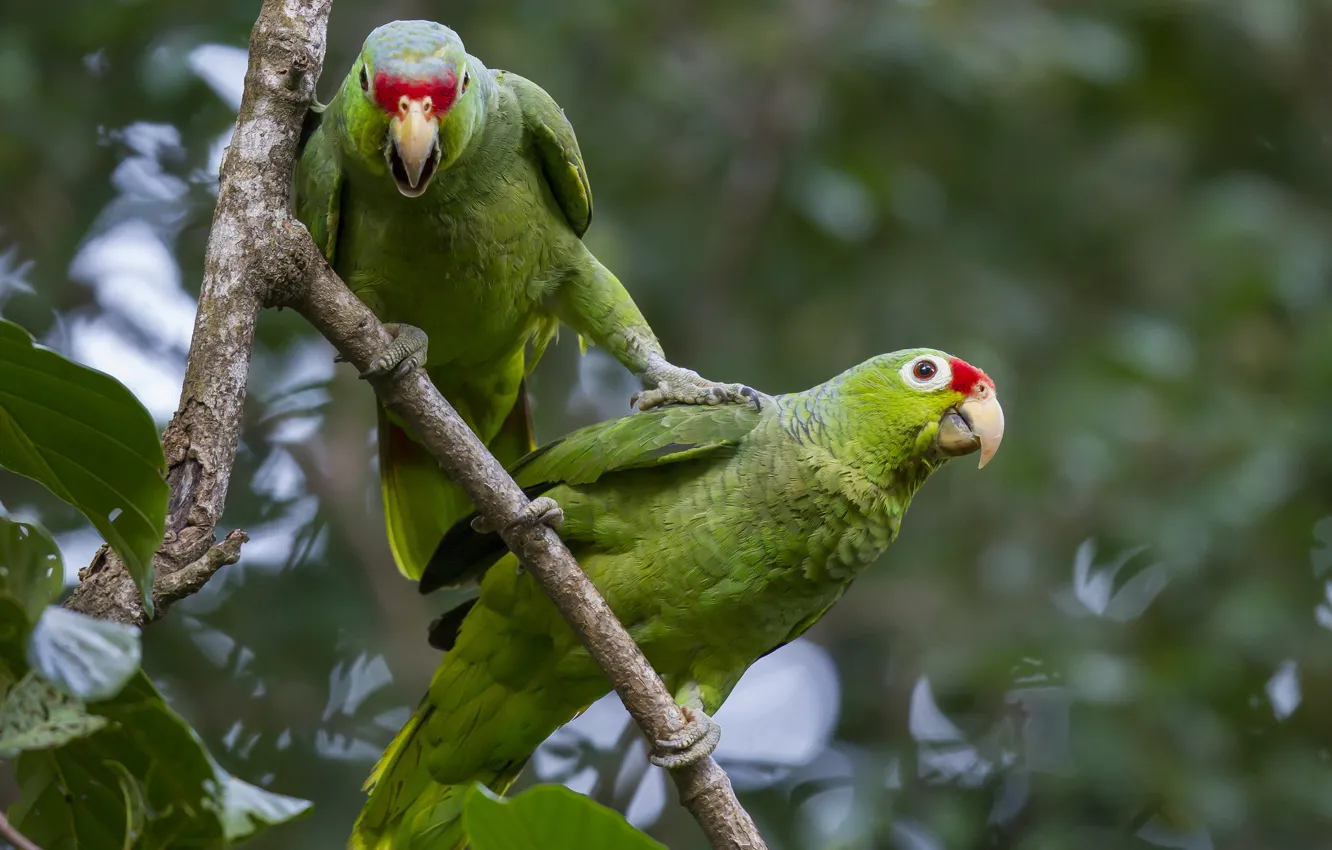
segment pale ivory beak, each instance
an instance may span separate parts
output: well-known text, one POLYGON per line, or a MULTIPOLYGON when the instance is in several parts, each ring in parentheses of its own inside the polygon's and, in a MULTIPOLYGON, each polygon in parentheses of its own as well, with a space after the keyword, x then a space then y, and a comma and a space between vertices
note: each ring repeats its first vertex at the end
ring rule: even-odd
POLYGON ((1004 429, 1004 414, 993 388, 982 382, 971 395, 958 407, 958 412, 980 445, 979 467, 983 468, 997 452, 1002 440, 1004 429))
POLYGON ((421 182, 423 172, 437 154, 438 124, 433 114, 428 116, 423 100, 403 97, 405 102, 391 121, 390 128, 392 143, 403 166, 408 184, 415 190, 421 182))

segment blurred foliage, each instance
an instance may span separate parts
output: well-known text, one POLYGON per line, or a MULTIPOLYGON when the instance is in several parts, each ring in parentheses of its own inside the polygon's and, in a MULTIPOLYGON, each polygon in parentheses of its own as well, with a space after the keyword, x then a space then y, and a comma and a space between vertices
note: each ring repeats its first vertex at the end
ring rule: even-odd
MULTIPOLYGON (((138 627, 93 618, 52 604, 63 592, 65 573, 55 541, 41 526, 0 517, 0 757, 12 761, 20 798, 7 814, 15 828, 48 850, 191 847, 221 848, 306 812, 309 802, 263 791, 231 777, 217 766, 188 722, 170 709, 141 667, 141 641, 138 627)), ((0 465, 46 486, 51 494, 80 510, 125 556, 147 599, 152 583, 151 559, 163 531, 167 504, 163 454, 151 417, 130 391, 111 377, 34 346, 26 330, 0 321, 0 403, 0 465)))
POLYGON ((153 555, 163 540, 168 492, 163 449, 149 413, 133 394, 113 378, 35 345, 29 333, 14 323, 0 320, 0 381, 6 389, 0 400, 0 467, 30 477, 82 512, 115 550, 140 589, 145 610, 152 614, 153 555))
MULTIPOLYGON (((33 549, 46 556, 49 538, 42 534, 14 535, 14 523, 0 516, 0 531, 10 538, 0 590, 0 756, 12 762, 21 797, 7 813, 14 826, 48 850, 181 847, 225 848, 269 825, 280 824, 308 810, 308 802, 263 791, 231 777, 217 766, 187 722, 170 709, 140 667, 140 632, 134 627, 95 619, 49 604, 34 624, 13 591, 38 588, 48 560, 22 550, 33 549)), ((54 601, 59 586, 42 603, 54 601)))
MULTIPOLYGON (((610 0, 337 3, 331 25, 325 98, 372 27, 392 18, 429 17, 452 25, 485 63, 529 76, 556 96, 577 129, 598 202, 588 242, 629 287, 674 360, 719 380, 743 380, 771 393, 804 388, 874 353, 915 345, 940 347, 982 366, 995 378, 1010 422, 1004 450, 983 473, 956 464, 922 491, 896 545, 809 636, 829 649, 840 674, 840 714, 831 748, 741 795, 775 848, 1323 847, 1332 813, 1332 648, 1332 296, 1332 53, 1332 5, 1322 0, 1126 0, 614 2, 610 0)), ((361 802, 360 782, 434 669, 424 625, 447 606, 396 578, 381 535, 368 392, 296 316, 264 315, 226 522, 252 533, 243 560, 145 634, 145 667, 229 769, 317 803, 316 815, 256 841, 254 847, 337 847, 361 802)), ((72 2, 8 5, 0 15, 0 308, 46 343, 122 378, 162 423, 174 406, 213 196, 212 170, 234 109, 201 45, 244 46, 259 3, 72 2)), ((626 410, 631 387, 594 352, 580 361, 568 334, 536 374, 537 425, 543 439, 626 410)), ((3 476, 0 498, 15 517, 44 521, 76 569, 93 551, 81 517, 22 478, 3 476)), ((702 846, 689 819, 670 805, 649 831, 672 849, 702 846)))
POLYGON ((0 517, 0 587, 22 604, 29 621, 36 621, 50 601, 59 597, 64 584, 63 566, 57 545, 46 530, 38 525, 11 521, 0 517))

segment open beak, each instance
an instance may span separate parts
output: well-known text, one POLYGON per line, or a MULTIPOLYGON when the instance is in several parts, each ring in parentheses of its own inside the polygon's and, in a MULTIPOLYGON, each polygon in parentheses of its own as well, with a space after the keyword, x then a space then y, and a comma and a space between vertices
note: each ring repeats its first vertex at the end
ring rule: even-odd
POLYGON ((949 410, 941 420, 936 442, 941 451, 952 456, 968 454, 979 449, 980 453, 979 467, 983 468, 997 452, 1002 440, 1004 428, 1004 414, 993 389, 985 384, 978 384, 977 389, 954 410, 949 410))
POLYGON ((416 197, 424 192, 440 158, 438 121, 433 114, 427 114, 427 108, 423 100, 404 97, 403 102, 390 124, 390 143, 385 155, 399 190, 405 196, 416 197))

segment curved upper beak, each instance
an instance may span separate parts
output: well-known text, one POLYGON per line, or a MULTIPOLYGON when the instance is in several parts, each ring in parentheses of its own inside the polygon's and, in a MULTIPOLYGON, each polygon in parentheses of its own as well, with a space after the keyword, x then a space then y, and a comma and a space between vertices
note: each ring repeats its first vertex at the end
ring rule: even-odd
POLYGON ((975 393, 960 405, 958 412, 980 444, 980 453, 979 468, 983 468, 997 452, 1000 446, 1004 431, 1004 414, 994 391, 990 389, 979 397, 975 393))
POLYGON ((390 124, 391 154, 395 152, 400 161, 403 173, 394 175, 399 178, 399 187, 406 194, 419 193, 424 190, 424 184, 433 172, 433 167, 439 156, 438 141, 439 128, 437 118, 432 114, 428 115, 422 99, 404 98, 405 104, 392 119, 390 124), (406 186, 402 185, 404 178, 406 186))
POLYGON ((936 441, 940 449, 950 455, 968 454, 979 449, 980 453, 979 467, 983 468, 998 451, 1004 433, 1004 414, 993 388, 979 383, 977 389, 954 410, 950 410, 941 421, 936 441))

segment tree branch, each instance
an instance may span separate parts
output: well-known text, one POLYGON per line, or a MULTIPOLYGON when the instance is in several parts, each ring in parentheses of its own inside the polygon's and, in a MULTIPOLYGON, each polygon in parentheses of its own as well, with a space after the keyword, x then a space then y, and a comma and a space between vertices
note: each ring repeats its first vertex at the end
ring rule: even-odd
POLYGON ((41 848, 23 835, 9 822, 2 811, 0 811, 0 837, 3 838, 17 850, 41 850, 41 848))
MULTIPOLYGON (((381 323, 329 268, 302 225, 289 215, 290 184, 302 120, 322 65, 330 0, 265 0, 251 39, 250 63, 235 132, 221 167, 219 195, 205 262, 205 275, 180 408, 165 434, 171 494, 166 540, 157 560, 163 600, 171 596, 166 587, 194 586, 191 580, 174 574, 200 575, 234 555, 244 536, 230 536, 221 555, 208 557, 225 498, 238 438, 255 320, 261 304, 297 308, 357 369, 365 370, 374 354, 392 341, 381 323)), ((501 532, 505 543, 517 553, 588 649, 649 741, 672 739, 686 721, 661 680, 560 540, 550 528, 518 524, 501 532)), ((398 380, 374 386, 386 405, 403 419, 488 520, 502 529, 526 506, 528 499, 419 369, 398 380)), ((724 771, 711 758, 672 773, 682 800, 717 850, 760 850, 766 848, 752 820, 739 804, 724 771)), ((146 617, 132 597, 133 587, 112 554, 95 560, 68 606, 128 622, 142 623, 146 617)))
MULTIPOLYGON (((215 548, 216 528, 223 510, 239 438, 256 319, 265 300, 267 236, 288 219, 285 202, 301 124, 322 65, 331 0, 266 0, 251 36, 251 52, 236 133, 222 163, 218 200, 207 247, 203 280, 179 407, 163 436, 170 494, 164 542, 155 557, 154 599, 159 617, 171 603, 199 590, 219 567, 236 561, 245 534, 235 532, 215 548), (270 168, 270 162, 288 164, 281 168, 270 168)), ((86 569, 65 607, 93 616, 141 626, 148 621, 133 582, 116 554, 104 546, 86 569)))

